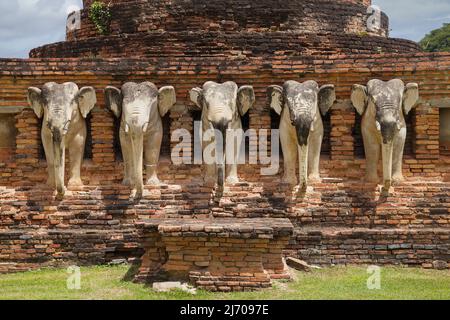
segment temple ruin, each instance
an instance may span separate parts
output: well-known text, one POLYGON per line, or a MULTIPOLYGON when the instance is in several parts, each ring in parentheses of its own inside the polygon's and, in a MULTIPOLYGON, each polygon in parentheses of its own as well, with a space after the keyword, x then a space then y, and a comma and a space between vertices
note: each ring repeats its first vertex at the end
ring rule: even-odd
MULTIPOLYGON (((370 0, 152 0, 110 0, 108 34, 101 34, 88 16, 92 0, 85 0, 78 27, 70 27, 74 16, 68 20, 66 41, 32 49, 29 59, 0 59, 0 259, 0 272, 15 272, 51 266, 104 264, 120 260, 139 265, 135 280, 150 282, 153 278, 186 279, 207 290, 235 291, 269 287, 272 279, 288 278, 282 258, 292 256, 317 265, 346 264, 402 265, 429 268, 450 262, 450 53, 424 53, 413 41, 389 38, 389 17, 381 12, 378 28, 368 28, 370 0), (313 80, 320 85, 334 85, 336 100, 322 119, 324 130, 320 158, 320 181, 311 181, 304 193, 283 183, 283 158, 277 175, 261 175, 262 163, 238 165, 239 183, 225 184, 222 191, 203 182, 204 166, 199 164, 173 164, 170 151, 180 142, 171 136, 176 129, 184 129, 194 135, 194 121, 200 121, 201 113, 189 97, 189 91, 209 81, 221 83, 233 81, 239 86, 252 86, 256 101, 242 117, 242 128, 257 131, 278 129, 281 117, 271 109, 266 93, 269 86, 280 85, 289 80, 303 82, 313 80), (381 184, 364 182, 366 163, 360 115, 351 103, 352 85, 366 85, 370 79, 392 80, 397 78, 407 83, 417 83, 420 91, 418 103, 405 117, 407 133, 403 157, 404 181, 396 183, 389 192, 382 191, 381 184), (109 86, 121 88, 125 82, 151 82, 158 88, 174 86, 177 102, 161 117, 163 133, 158 169, 159 185, 145 185, 142 199, 130 199, 130 186, 123 185, 124 165, 119 133, 120 120, 107 108, 104 91, 109 86), (96 105, 86 117, 86 144, 81 171, 82 186, 69 186, 62 198, 47 183, 47 163, 41 136, 42 122, 27 102, 27 88, 42 88, 46 82, 75 82, 79 88, 92 87, 96 94, 96 105)), ((251 138, 245 141, 249 157, 259 149, 258 140, 251 138)))

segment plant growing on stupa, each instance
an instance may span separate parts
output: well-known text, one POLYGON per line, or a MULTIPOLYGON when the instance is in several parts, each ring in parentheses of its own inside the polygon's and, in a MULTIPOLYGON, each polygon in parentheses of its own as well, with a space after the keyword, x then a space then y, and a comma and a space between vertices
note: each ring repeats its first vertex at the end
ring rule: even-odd
POLYGON ((92 22, 95 26, 99 33, 103 35, 106 35, 110 33, 111 13, 108 5, 100 1, 95 0, 92 4, 89 10, 89 17, 92 22))

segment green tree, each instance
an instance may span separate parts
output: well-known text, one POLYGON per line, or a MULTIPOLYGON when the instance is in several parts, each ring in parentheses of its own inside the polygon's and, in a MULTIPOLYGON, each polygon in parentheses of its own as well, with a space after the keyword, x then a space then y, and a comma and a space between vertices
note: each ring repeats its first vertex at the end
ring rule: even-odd
POLYGON ((450 23, 446 23, 440 28, 432 31, 423 38, 420 42, 421 47, 426 51, 431 52, 439 52, 446 51, 450 52, 450 23))

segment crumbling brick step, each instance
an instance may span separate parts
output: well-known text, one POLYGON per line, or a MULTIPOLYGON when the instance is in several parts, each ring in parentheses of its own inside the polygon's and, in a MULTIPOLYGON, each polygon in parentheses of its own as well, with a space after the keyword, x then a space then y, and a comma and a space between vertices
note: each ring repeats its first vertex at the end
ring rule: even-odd
POLYGON ((72 265, 95 265, 104 264, 117 259, 124 260, 138 256, 142 253, 139 235, 135 228, 124 228, 108 229, 110 230, 90 229, 65 229, 51 230, 30 228, 11 230, 0 230, 0 273, 18 272, 38 269, 44 267, 58 267, 72 265))
POLYGON ((156 279, 177 280, 188 280, 197 287, 212 291, 239 291, 266 288, 271 285, 271 279, 289 279, 282 257, 283 250, 288 244, 293 231, 293 226, 288 219, 246 219, 227 218, 223 219, 198 220, 194 219, 173 219, 167 220, 151 219, 138 223, 137 227, 143 234, 145 254, 141 257, 141 263, 135 280, 139 282, 151 282, 156 279))
POLYGON ((435 265, 446 265, 450 268, 450 229, 444 228, 400 229, 399 228, 387 229, 347 228, 297 227, 286 253, 300 258, 311 264, 325 265, 338 264, 367 264, 390 265, 405 265, 431 268, 435 265))

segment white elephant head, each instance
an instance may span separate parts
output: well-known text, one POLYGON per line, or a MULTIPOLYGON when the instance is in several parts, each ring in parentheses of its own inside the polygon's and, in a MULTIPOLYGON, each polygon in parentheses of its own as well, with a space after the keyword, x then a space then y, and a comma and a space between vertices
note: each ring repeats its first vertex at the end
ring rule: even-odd
MULTIPOLYGON (((394 175, 401 177, 401 164, 404 144, 406 137, 406 128, 405 117, 417 103, 419 99, 419 93, 418 84, 414 83, 410 83, 405 86, 402 80, 396 79, 386 82, 377 79, 368 81, 367 86, 357 85, 353 86, 351 98, 353 104, 359 114, 363 116, 363 122, 362 127, 366 151, 373 146, 371 144, 381 144, 382 149, 384 180, 385 186, 389 187, 392 179, 393 159, 394 157, 394 175)), ((366 156, 371 157, 373 152, 366 152, 366 156)), ((373 157, 377 161, 378 157, 373 157)), ((372 172, 372 176, 377 174, 372 172)))
POLYGON ((276 86, 269 87, 268 94, 271 100, 271 107, 280 115, 283 108, 287 108, 289 112, 291 123, 296 129, 298 142, 300 146, 306 145, 310 134, 314 129, 313 123, 316 118, 320 116, 318 109, 324 116, 333 104, 336 98, 334 85, 325 85, 321 87, 314 81, 308 81, 301 83, 294 81, 286 81, 282 87, 276 86))
MULTIPOLYGON (((275 110, 278 114, 282 115, 280 129, 295 132, 293 136, 285 132, 281 132, 283 151, 285 155, 291 154, 296 153, 298 147, 300 174, 300 185, 306 189, 308 173, 308 163, 312 163, 310 166, 315 176, 319 176, 318 167, 320 155, 320 147, 322 142, 323 132, 323 125, 321 115, 325 115, 329 110, 336 99, 335 90, 333 85, 325 85, 321 87, 314 81, 308 81, 301 83, 294 81, 286 81, 282 87, 278 86, 272 86, 268 88, 267 92, 271 108, 275 110), (310 139, 312 134, 315 139, 310 139), (308 153, 312 150, 311 154, 308 153)), ((296 165, 291 163, 291 159, 285 159, 285 168, 292 169, 296 165)), ((286 170, 285 175, 292 175, 288 177, 284 179, 291 182, 293 173, 286 170)))
MULTIPOLYGON (((49 170, 54 170, 55 181, 51 183, 56 185, 57 190, 60 195, 64 194, 65 189, 64 184, 65 151, 66 147, 66 136, 70 133, 73 135, 81 133, 83 125, 85 129, 85 119, 96 104, 96 97, 95 90, 91 87, 83 87, 80 91, 76 84, 71 82, 60 84, 52 82, 45 84, 41 89, 34 87, 28 88, 28 102, 34 111, 36 115, 40 118, 44 117, 43 124, 43 133, 48 132, 51 137, 51 143, 44 140, 44 148, 46 144, 52 146, 52 150, 51 155, 49 148, 46 148, 46 156, 49 163, 50 158, 54 165, 53 169, 49 168, 49 170)), ((45 133, 42 138, 46 138, 45 133)))
MULTIPOLYGON (((139 84, 132 82, 126 82, 121 89, 110 86, 105 89, 106 103, 107 107, 112 111, 117 118, 121 118, 121 131, 125 134, 125 138, 121 139, 122 149, 125 161, 125 171, 126 180, 130 179, 131 185, 137 189, 137 196, 142 195, 143 189, 143 158, 144 136, 149 135, 150 142, 154 142, 150 148, 156 148, 145 152, 157 154, 157 157, 147 156, 156 160, 151 162, 157 162, 159 155, 162 138, 162 129, 161 120, 176 102, 176 98, 175 89, 171 86, 162 87, 160 90, 151 82, 144 82, 139 84), (127 177, 129 171, 130 176, 127 177)), ((156 163, 145 163, 149 166, 156 166, 156 163)))
MULTIPOLYGON (((211 127, 221 133, 223 139, 216 139, 216 141, 223 141, 223 146, 216 146, 222 150, 226 150, 226 133, 227 129, 235 129, 242 128, 241 117, 245 115, 255 102, 255 94, 252 86, 243 86, 239 88, 235 82, 226 82, 222 84, 210 81, 205 83, 202 88, 195 88, 190 91, 190 99, 196 106, 202 110, 202 117, 203 127, 207 128, 211 127)), ((219 159, 219 153, 216 153, 217 158, 218 178, 219 185, 223 185, 225 154, 223 151, 224 157, 219 159)), ((237 181, 237 175, 235 161, 226 180, 233 181, 237 181)), ((237 153, 233 156, 237 157, 237 153)))

